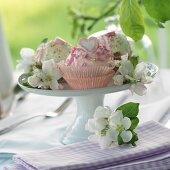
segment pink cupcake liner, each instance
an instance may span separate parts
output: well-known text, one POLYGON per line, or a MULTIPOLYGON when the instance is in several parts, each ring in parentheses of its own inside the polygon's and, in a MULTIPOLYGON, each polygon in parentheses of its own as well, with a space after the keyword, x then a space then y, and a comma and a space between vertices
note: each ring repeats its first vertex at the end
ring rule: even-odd
POLYGON ((64 76, 64 78, 68 84, 69 84, 72 89, 88 89, 99 88, 106 87, 108 85, 112 78, 114 74, 114 72, 113 72, 109 73, 110 74, 94 77, 80 77, 64 76))
POLYGON ((104 75, 106 75, 113 72, 112 68, 111 68, 107 66, 95 66, 97 65, 84 67, 68 66, 62 66, 64 65, 60 66, 59 67, 63 75, 63 77, 70 77, 85 78, 96 77, 104 75))

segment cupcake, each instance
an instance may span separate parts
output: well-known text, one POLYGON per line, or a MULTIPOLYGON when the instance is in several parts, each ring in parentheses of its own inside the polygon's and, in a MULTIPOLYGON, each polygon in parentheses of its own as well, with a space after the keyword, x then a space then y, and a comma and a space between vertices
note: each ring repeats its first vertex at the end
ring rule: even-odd
POLYGON ((36 62, 39 63, 43 61, 49 60, 53 58, 56 63, 67 58, 71 50, 71 45, 67 42, 62 39, 57 37, 57 38, 54 39, 46 43, 44 43, 40 44, 40 45, 37 50, 35 56, 36 62))
POLYGON ((67 59, 62 61, 58 63, 58 65, 63 75, 63 77, 71 87, 73 89, 88 89, 106 87, 112 79, 112 78, 114 74, 113 68, 109 66, 107 60, 108 62, 109 57, 104 52, 105 49, 101 48, 97 38, 93 37, 92 37, 88 39, 80 39, 79 44, 78 42, 78 47, 74 48, 72 48, 71 52, 67 59))
POLYGON ((101 45, 106 47, 110 52, 109 56, 110 54, 111 59, 117 60, 121 60, 121 56, 127 54, 128 54, 129 58, 131 55, 131 50, 130 45, 125 35, 121 34, 122 33, 112 31, 112 32, 105 31, 101 31, 91 35, 90 37, 97 37, 101 45))

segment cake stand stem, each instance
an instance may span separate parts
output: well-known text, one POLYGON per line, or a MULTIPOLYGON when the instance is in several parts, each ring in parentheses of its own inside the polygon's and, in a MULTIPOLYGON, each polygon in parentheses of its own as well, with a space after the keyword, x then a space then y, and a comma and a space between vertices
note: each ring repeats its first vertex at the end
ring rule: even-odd
POLYGON ((72 124, 66 131, 63 137, 61 142, 64 144, 69 144, 82 141, 87 139, 90 134, 89 132, 85 130, 85 124, 87 123, 88 119, 93 117, 95 109, 99 106, 103 106, 104 94, 95 94, 93 95, 81 96, 75 97, 77 104, 77 112, 76 117, 72 124))

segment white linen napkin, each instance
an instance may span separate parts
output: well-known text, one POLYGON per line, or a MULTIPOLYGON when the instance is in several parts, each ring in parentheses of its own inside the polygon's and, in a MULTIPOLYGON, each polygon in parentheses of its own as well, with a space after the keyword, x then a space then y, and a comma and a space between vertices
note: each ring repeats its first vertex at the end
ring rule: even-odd
MULTIPOLYGON (((170 134, 170 130, 155 122, 150 121, 143 124, 136 130, 139 136, 139 140, 136 147, 122 146, 115 146, 111 149, 107 149, 101 150, 97 144, 93 144, 87 141, 75 144, 60 147, 40 152, 35 152, 24 154, 19 154, 13 157, 14 162, 19 165, 19 167, 15 166, 18 170, 22 169, 23 170, 69 170, 77 169, 75 170, 90 169, 119 169, 123 170, 131 168, 131 170, 143 169, 160 169, 161 166, 169 170, 170 166, 170 142, 169 138, 170 134)), ((7 166, 4 170, 10 170, 7 166)))

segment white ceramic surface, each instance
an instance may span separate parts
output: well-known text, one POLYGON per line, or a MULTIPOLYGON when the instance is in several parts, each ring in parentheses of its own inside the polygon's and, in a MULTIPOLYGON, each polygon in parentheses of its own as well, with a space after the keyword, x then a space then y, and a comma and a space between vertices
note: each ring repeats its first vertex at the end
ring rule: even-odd
POLYGON ((25 86, 24 86, 20 83, 18 83, 21 88, 26 91, 30 93, 34 93, 35 94, 51 96, 64 97, 68 97, 83 96, 95 94, 105 94, 118 92, 124 90, 129 89, 130 85, 131 84, 125 84, 121 86, 114 86, 102 88, 93 89, 81 90, 74 90, 70 89, 62 90, 46 90, 33 88, 29 88, 25 86))

